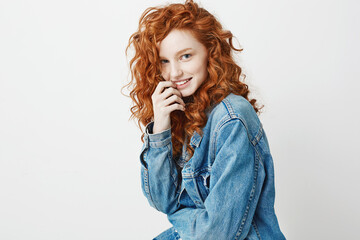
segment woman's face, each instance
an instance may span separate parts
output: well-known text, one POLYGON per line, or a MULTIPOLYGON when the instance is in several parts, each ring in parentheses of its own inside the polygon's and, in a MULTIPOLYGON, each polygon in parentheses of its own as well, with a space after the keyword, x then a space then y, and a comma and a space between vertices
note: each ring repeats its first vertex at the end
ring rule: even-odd
POLYGON ((182 93, 182 97, 187 97, 192 95, 206 79, 208 75, 207 68, 208 59, 206 47, 197 40, 188 30, 173 29, 159 45, 159 52, 161 67, 161 76, 167 81, 172 81, 177 85, 177 89, 182 93))

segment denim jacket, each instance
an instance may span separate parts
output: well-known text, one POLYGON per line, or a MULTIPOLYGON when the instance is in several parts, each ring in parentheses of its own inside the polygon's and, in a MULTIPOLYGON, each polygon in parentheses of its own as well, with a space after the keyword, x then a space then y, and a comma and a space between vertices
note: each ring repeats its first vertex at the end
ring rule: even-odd
POLYGON ((195 150, 193 156, 188 160, 188 154, 184 144, 182 155, 176 158, 172 155, 171 128, 159 133, 152 134, 153 121, 146 125, 143 145, 140 156, 141 164, 141 184, 143 192, 151 206, 166 214, 173 227, 165 231, 153 239, 166 240, 180 239, 187 240, 232 240, 249 239, 276 240, 285 239, 279 227, 274 208, 275 193, 274 182, 274 169, 267 139, 261 123, 251 104, 243 97, 231 93, 222 101, 207 112, 208 119, 201 136, 196 131, 190 139, 190 144, 195 150))

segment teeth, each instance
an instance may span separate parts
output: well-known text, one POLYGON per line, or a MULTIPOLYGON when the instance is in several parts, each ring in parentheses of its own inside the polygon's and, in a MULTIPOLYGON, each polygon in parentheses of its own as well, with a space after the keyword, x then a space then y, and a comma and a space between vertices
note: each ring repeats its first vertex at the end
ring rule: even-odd
POLYGON ((186 80, 180 82, 176 82, 177 85, 181 85, 184 84, 190 80, 190 79, 186 80))

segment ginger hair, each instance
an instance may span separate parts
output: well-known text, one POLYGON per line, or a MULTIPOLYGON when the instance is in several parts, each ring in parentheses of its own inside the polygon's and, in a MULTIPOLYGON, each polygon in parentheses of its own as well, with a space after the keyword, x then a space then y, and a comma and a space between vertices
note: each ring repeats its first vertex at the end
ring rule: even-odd
MULTIPOLYGON (((186 0, 184 4, 171 4, 160 7, 151 7, 145 10, 140 19, 138 30, 130 36, 126 54, 132 45, 135 51, 133 58, 130 61, 131 80, 126 86, 131 89, 130 96, 134 104, 131 108, 131 118, 136 118, 140 129, 140 124, 146 125, 153 120, 153 108, 151 96, 160 81, 164 81, 161 75, 159 54, 157 46, 173 29, 187 30, 208 49, 208 63, 207 67, 208 77, 196 91, 193 95, 185 99, 186 111, 174 111, 170 113, 171 123, 171 131, 173 156, 179 156, 186 138, 190 139, 195 131, 202 136, 202 128, 206 125, 207 119, 206 111, 212 106, 220 102, 230 93, 242 96, 250 102, 257 114, 260 109, 256 103, 256 99, 248 99, 249 92, 248 85, 241 80, 242 75, 245 78, 241 67, 237 65, 231 54, 235 51, 239 52, 243 50, 235 48, 233 44, 233 36, 231 32, 224 29, 218 20, 206 10, 191 0, 186 0)), ((186 148, 191 158, 194 151, 188 140, 186 148)), ((144 142, 144 131, 140 139, 144 142)))

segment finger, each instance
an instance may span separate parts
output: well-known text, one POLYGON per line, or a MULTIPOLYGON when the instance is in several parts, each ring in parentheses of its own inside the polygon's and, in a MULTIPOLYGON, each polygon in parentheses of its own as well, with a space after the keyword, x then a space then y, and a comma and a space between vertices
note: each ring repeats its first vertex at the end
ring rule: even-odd
POLYGON ((163 93, 161 94, 163 99, 167 99, 169 97, 173 95, 176 95, 180 97, 181 99, 182 97, 182 95, 180 91, 179 90, 172 87, 168 87, 170 88, 165 89, 163 93))
POLYGON ((167 107, 168 114, 169 113, 170 113, 176 110, 178 110, 185 111, 185 107, 180 104, 176 103, 173 104, 167 107))
POLYGON ((157 86, 154 92, 155 95, 160 95, 163 91, 165 89, 169 87, 176 87, 176 84, 170 81, 160 81, 157 86))
POLYGON ((176 95, 172 95, 171 97, 167 98, 164 102, 164 106, 167 106, 172 104, 173 103, 177 103, 183 105, 181 106, 185 106, 185 105, 184 101, 180 97, 176 95))

